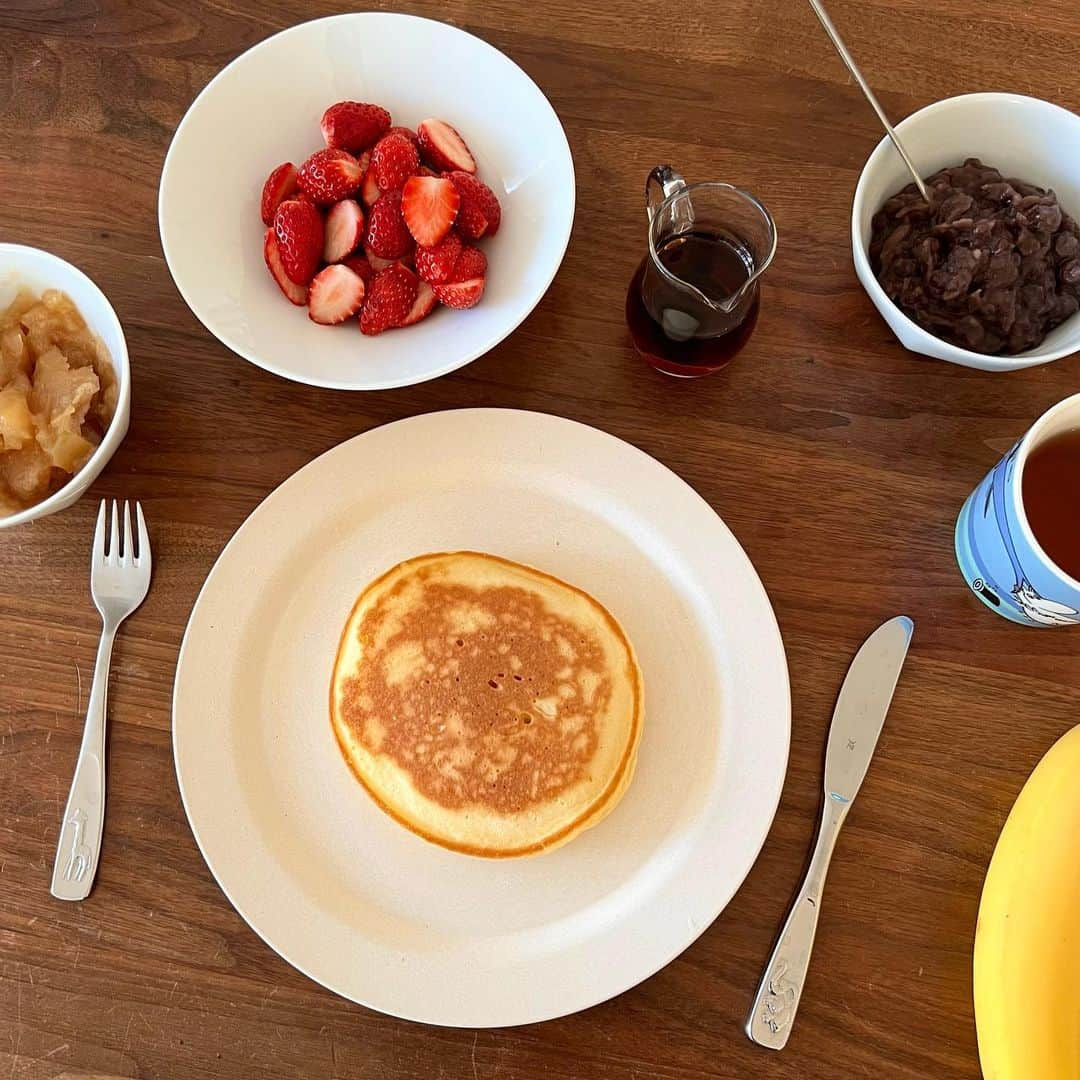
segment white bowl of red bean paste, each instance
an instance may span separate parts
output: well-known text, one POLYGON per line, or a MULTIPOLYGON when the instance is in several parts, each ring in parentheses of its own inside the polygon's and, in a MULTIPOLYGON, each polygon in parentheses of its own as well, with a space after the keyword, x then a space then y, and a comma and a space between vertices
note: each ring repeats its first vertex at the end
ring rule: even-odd
POLYGON ((1015 370, 1059 359, 1080 350, 1080 116, 1046 101, 1009 93, 975 93, 937 101, 907 117, 897 127, 931 194, 929 205, 918 193, 905 166, 886 137, 870 155, 858 180, 852 210, 852 246, 857 277, 885 320, 907 350, 982 370, 1015 370))

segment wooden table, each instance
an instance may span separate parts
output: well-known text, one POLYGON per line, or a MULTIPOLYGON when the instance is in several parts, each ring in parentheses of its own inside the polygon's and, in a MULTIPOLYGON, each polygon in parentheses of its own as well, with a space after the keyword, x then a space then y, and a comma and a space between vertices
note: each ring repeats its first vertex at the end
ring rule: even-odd
MULTIPOLYGON (((132 430, 93 494, 142 498, 153 525, 157 577, 147 602, 121 633, 113 670, 107 847, 91 900, 64 906, 47 895, 59 819, 77 747, 98 630, 86 583, 94 498, 60 515, 0 535, 0 1076, 136 1077, 593 1078, 977 1078, 971 996, 971 945, 983 874, 1005 814, 1037 758, 1078 719, 1080 667, 1076 635, 1018 629, 984 610, 953 565, 953 523, 962 501, 984 472, 1041 410, 1078 388, 1078 358, 1008 376, 917 360, 898 345, 855 280, 848 245, 848 210, 858 170, 880 133, 804 4, 691 0, 665 8, 620 0, 522 5, 504 0, 407 0, 405 8, 457 22, 510 54, 546 91, 566 126, 578 173, 577 224, 562 270, 537 310, 507 342, 456 375, 401 391, 354 395, 292 385, 239 360, 201 328, 174 289, 158 245, 155 193, 171 132, 195 94, 226 61, 275 30, 335 9, 325 2, 177 2, 38 5, 17 1, 1 11, 0 237, 45 247, 83 266, 107 291, 127 331, 135 374, 132 430), (557 1022, 502 1032, 431 1029, 374 1014, 323 991, 269 951, 233 910, 203 864, 180 806, 170 745, 170 695, 177 650, 197 590, 226 540, 267 493, 310 459, 355 433, 418 412, 479 405, 540 409, 596 425, 644 448, 692 483, 726 520, 754 560, 774 603, 788 651, 793 694, 792 760, 779 812, 762 856, 723 916, 671 966, 619 999, 557 1022), (692 178, 726 178, 758 192, 774 212, 781 239, 752 344, 727 372, 686 386, 655 376, 629 349, 621 311, 626 283, 644 245, 641 185, 649 166, 668 159, 692 178), (740 1025, 810 842, 819 797, 823 743, 835 693, 856 644, 884 618, 903 610, 916 619, 915 642, 870 774, 839 847, 802 1010, 787 1051, 775 1056, 747 1042, 740 1025)), ((1080 39, 1074 0, 1021 5, 1003 0, 835 0, 833 14, 894 117, 956 92, 1005 87, 1080 108, 1074 70, 1080 39)))

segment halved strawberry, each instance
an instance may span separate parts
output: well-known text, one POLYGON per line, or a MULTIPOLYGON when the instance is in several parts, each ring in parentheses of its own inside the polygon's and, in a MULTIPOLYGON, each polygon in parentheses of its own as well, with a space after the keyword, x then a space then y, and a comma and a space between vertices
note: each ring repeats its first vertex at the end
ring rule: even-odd
POLYGON ((363 202, 368 208, 372 207, 382 193, 375 180, 372 169, 369 167, 366 172, 361 187, 360 195, 363 202))
POLYGON ((327 147, 346 150, 354 153, 370 147, 391 127, 391 117, 388 111, 378 105, 349 101, 343 101, 331 105, 323 114, 320 125, 327 147))
POLYGON ((372 148, 370 167, 375 182, 382 191, 387 191, 402 187, 408 179, 416 173, 420 166, 419 156, 415 145, 401 134, 387 134, 372 148))
POLYGON ((446 178, 413 176, 405 183, 402 194, 402 213, 407 227, 417 243, 429 247, 439 243, 448 233, 458 212, 460 197, 452 181, 446 178))
POLYGON ((316 203, 328 205, 352 196, 360 187, 364 174, 357 159, 342 149, 324 149, 310 156, 299 168, 297 179, 299 187, 310 195, 316 203))
POLYGON ((444 121, 432 118, 422 121, 417 130, 422 154, 429 164, 439 170, 459 170, 471 174, 476 172, 476 163, 469 149, 460 135, 455 129, 444 121))
POLYGON ((269 226, 273 224, 275 211, 280 203, 291 197, 296 190, 297 170, 293 163, 285 162, 272 171, 263 186, 261 197, 261 216, 265 225, 269 226))
POLYGON ((466 172, 455 171, 447 174, 460 195, 460 203, 456 225, 464 238, 476 240, 485 235, 492 236, 497 232, 501 218, 501 209, 497 198, 491 189, 482 181, 466 172))
POLYGON ((397 259, 391 259, 385 258, 377 254, 371 246, 365 241, 363 246, 364 256, 375 273, 388 268, 396 263, 397 259))
POLYGON ((432 284, 440 284, 451 279, 455 266, 462 251, 462 242, 455 230, 451 229, 441 241, 433 246, 417 246, 415 253, 415 263, 418 276, 423 280, 432 284))
POLYGON ((364 225, 364 215, 359 205, 355 200, 345 199, 333 205, 327 215, 325 223, 325 235, 323 251, 323 261, 327 263, 338 263, 357 249, 363 239, 364 225))
POLYGON ((398 326, 403 327, 411 326, 426 317, 436 306, 437 300, 430 284, 424 281, 419 281, 416 298, 410 310, 398 326))
POLYGON ((487 258, 480 249, 473 246, 465 246, 462 250, 445 282, 448 283, 455 283, 486 276, 487 266, 487 258))
POLYGON ((482 277, 477 277, 461 282, 449 283, 432 286, 435 295, 439 301, 450 307, 458 309, 471 308, 478 303, 483 293, 486 279, 482 277))
POLYGON ((339 264, 326 267, 312 279, 308 294, 309 317, 314 322, 325 325, 339 324, 357 313, 363 304, 365 293, 365 284, 361 277, 348 267, 339 264))
POLYGON ((323 254, 324 236, 324 226, 322 216, 318 209, 310 203, 299 200, 287 200, 279 205, 275 214, 274 229, 282 264, 288 277, 297 284, 306 285, 317 270, 323 254))
POLYGON ((419 283, 415 275, 404 266, 395 264, 377 273, 373 279, 360 315, 360 328, 363 333, 373 335, 397 326, 410 314, 417 296, 419 283))
POLYGON ((400 190, 392 190, 383 193, 370 209, 365 237, 365 243, 379 256, 390 259, 397 259, 407 254, 414 245, 414 241, 404 221, 402 214, 402 194, 400 190))
POLYGON ((264 257, 268 270, 283 293, 290 302, 301 307, 307 303, 308 295, 308 286, 293 282, 286 273, 282 263, 274 228, 270 226, 264 234, 264 257))
POLYGON ((358 254, 354 254, 349 256, 342 260, 342 264, 355 272, 364 282, 366 287, 374 276, 375 270, 371 263, 364 255, 358 254))

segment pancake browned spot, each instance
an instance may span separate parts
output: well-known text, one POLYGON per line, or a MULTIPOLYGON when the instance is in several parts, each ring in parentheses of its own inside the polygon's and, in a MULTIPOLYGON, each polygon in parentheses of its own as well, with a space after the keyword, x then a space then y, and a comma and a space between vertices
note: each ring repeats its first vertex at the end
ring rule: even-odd
POLYGON ((345 630, 335 670, 331 707, 337 737, 354 771, 384 809, 427 838, 456 849, 491 855, 524 854, 562 843, 609 812, 629 783, 641 724, 641 681, 633 650, 615 619, 589 595, 541 572, 491 556, 469 553, 424 556, 395 567, 362 593, 345 630))

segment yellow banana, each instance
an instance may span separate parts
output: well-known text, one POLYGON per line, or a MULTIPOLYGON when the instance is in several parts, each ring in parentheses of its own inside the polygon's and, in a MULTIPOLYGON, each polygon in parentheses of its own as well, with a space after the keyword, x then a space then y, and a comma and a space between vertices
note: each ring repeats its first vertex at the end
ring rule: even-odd
POLYGON ((974 999, 980 1060, 985 1080, 1080 1080, 1080 799, 1080 725, 1064 735, 1043 757, 1022 789, 1001 832, 984 882, 974 946, 974 999))

